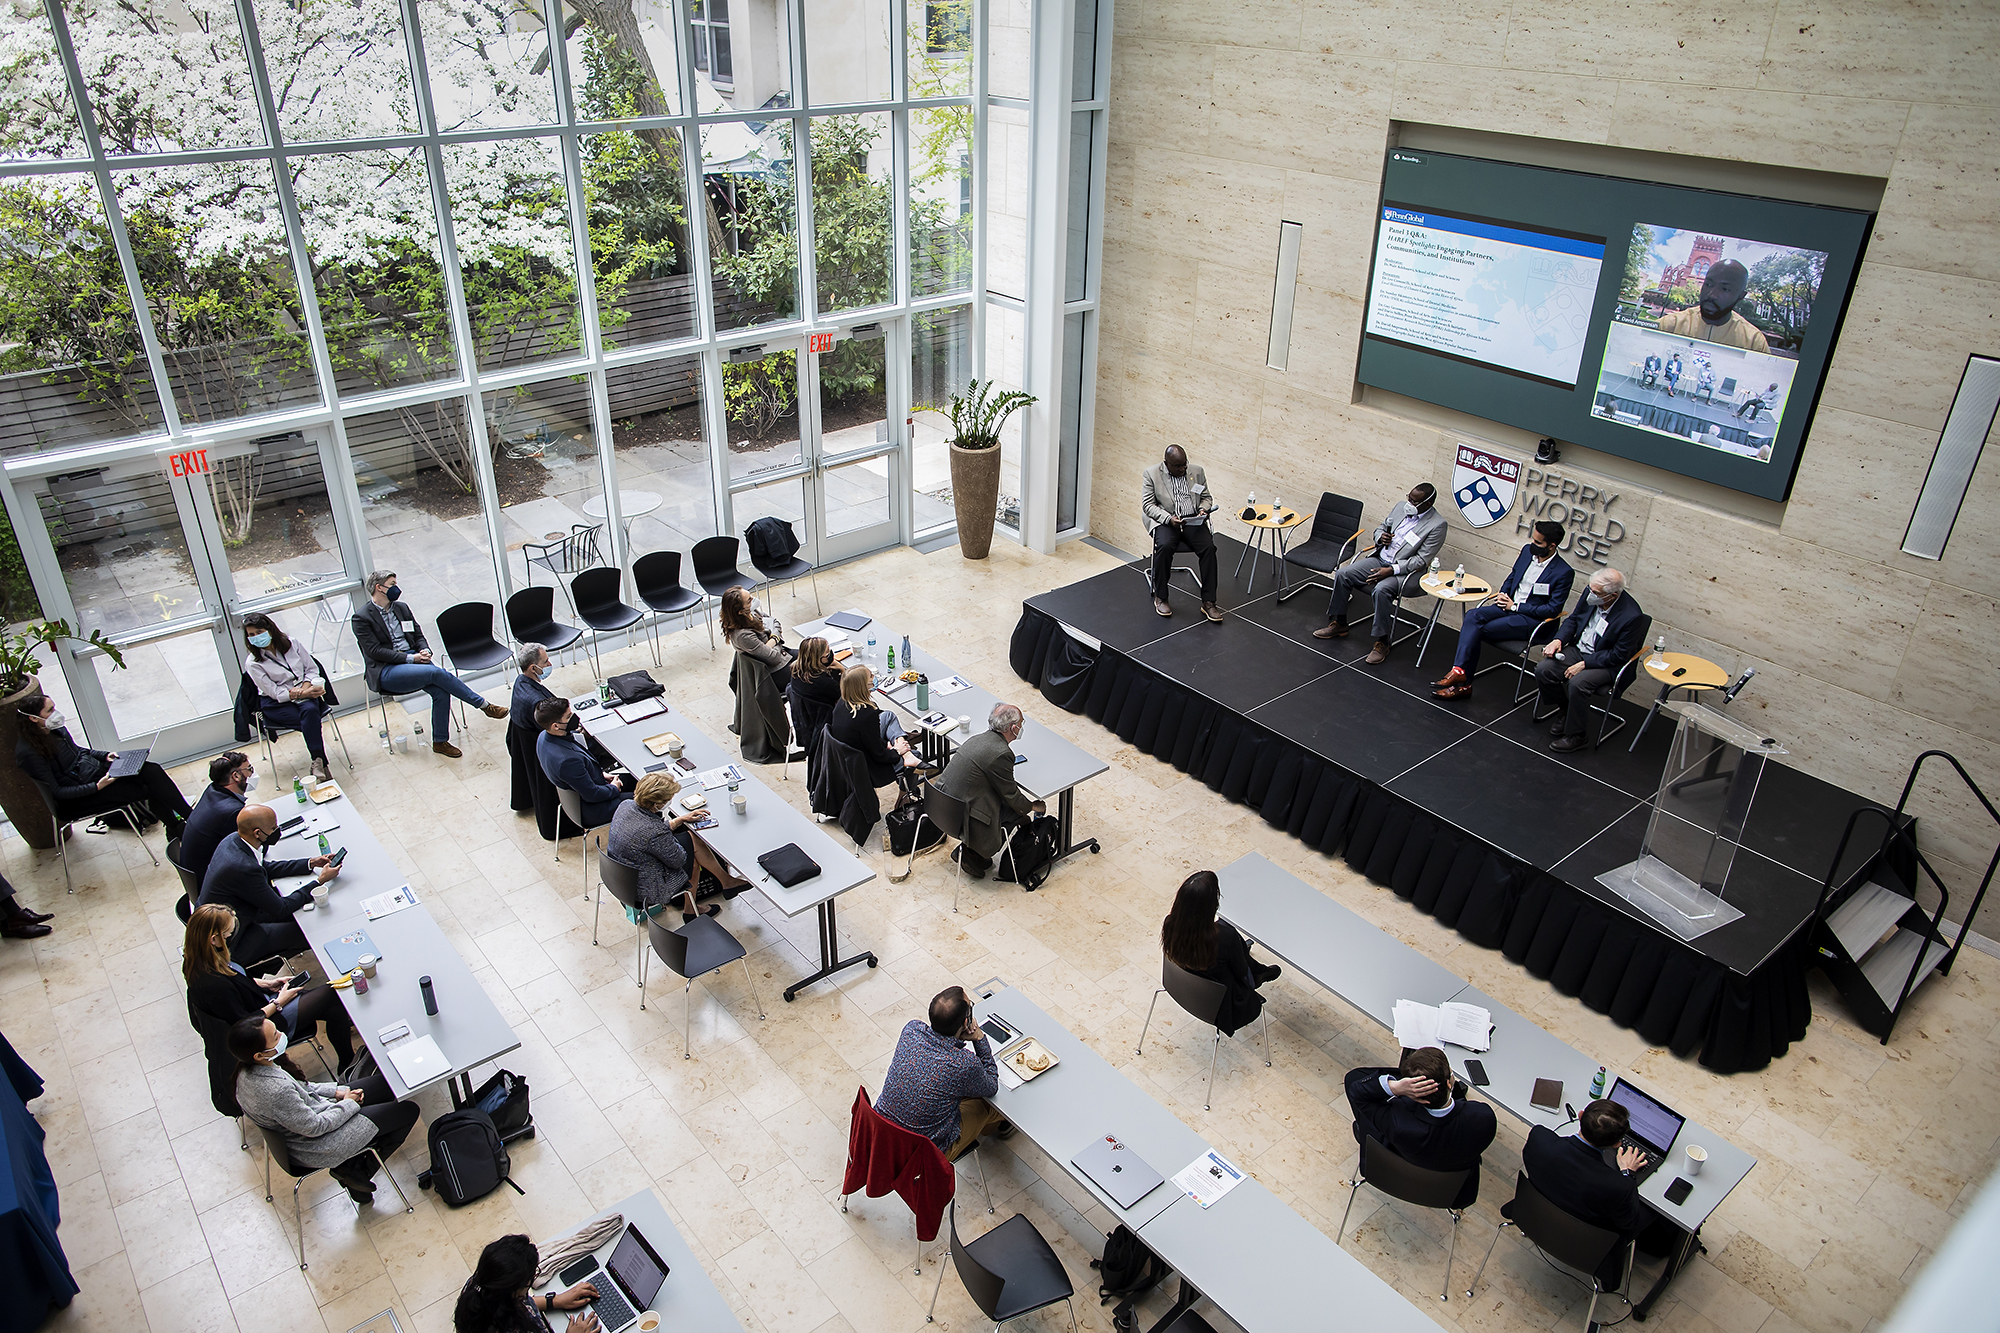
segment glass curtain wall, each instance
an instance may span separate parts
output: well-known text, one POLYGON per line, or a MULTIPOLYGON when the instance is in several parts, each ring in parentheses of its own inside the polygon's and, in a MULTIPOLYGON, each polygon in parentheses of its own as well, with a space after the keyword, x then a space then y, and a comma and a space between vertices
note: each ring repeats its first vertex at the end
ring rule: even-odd
MULTIPOLYGON (((897 0, 557 0, 455 5, 422 0, 27 1, 0 26, 0 460, 12 481, 11 521, 44 521, 60 568, 89 559, 92 541, 45 482, 71 455, 116 456, 136 478, 159 450, 319 431, 349 465, 313 477, 359 515, 361 561, 396 567, 430 616, 455 601, 500 599, 516 588, 742 526, 729 481, 798 451, 800 399, 866 404, 890 425, 961 388, 978 335, 974 293, 975 5, 897 0), (731 346, 790 343, 856 317, 893 323, 921 366, 911 402, 881 358, 840 365, 841 383, 804 384, 792 353, 732 365, 731 346)), ((274 486, 233 514, 233 541, 257 545, 278 525, 318 522, 313 495, 274 486)), ((13 541, 0 541, 0 583, 10 621, 34 615, 39 593, 13 541)), ((872 478, 853 503, 877 506, 872 478)), ((942 509, 911 506, 918 527, 942 509)))

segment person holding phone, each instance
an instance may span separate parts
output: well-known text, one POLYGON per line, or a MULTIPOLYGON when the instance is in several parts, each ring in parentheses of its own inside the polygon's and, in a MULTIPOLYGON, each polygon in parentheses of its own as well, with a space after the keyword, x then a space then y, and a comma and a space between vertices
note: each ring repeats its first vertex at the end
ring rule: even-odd
POLYGON ((1011 1137, 1015 1129, 988 1100, 998 1091, 998 1069, 988 1035, 976 1020, 971 998, 962 987, 954 986, 938 993, 929 1004, 928 1021, 912 1019, 904 1026, 874 1109, 892 1122, 930 1138, 952 1162, 975 1147, 979 1136, 991 1129, 1000 1139, 1011 1137))
POLYGON ((453 1310, 453 1333, 552 1333, 548 1313, 571 1311, 566 1333, 597 1333, 598 1325, 594 1312, 585 1307, 600 1296, 595 1284, 587 1280, 558 1293, 536 1296, 532 1290, 540 1261, 539 1249, 524 1233, 506 1235, 484 1246, 471 1276, 462 1287, 453 1310))
MULTIPOLYGON (((191 1019, 205 1032, 210 1024, 222 1030, 248 1017, 262 1017, 274 1021, 290 1041, 310 1038, 322 1023, 339 1067, 346 1067, 354 1059, 353 1028, 349 1016, 331 987, 323 985, 303 991, 299 979, 279 973, 255 979, 230 958, 229 945, 237 930, 237 916, 227 905, 211 904, 195 909, 185 927, 182 968, 191 1019)), ((390 1087, 376 1075, 378 1087, 366 1088, 369 1103, 394 1100, 390 1087)))
POLYGON ((267 861, 264 854, 278 839, 279 822, 275 811, 267 805, 247 805, 237 816, 236 831, 217 846, 204 879, 199 905, 219 904, 231 908, 240 925, 230 953, 238 962, 252 962, 276 954, 289 957, 309 947, 293 916, 311 898, 312 883, 281 895, 271 881, 275 878, 312 874, 318 884, 328 883, 340 873, 330 856, 267 861))
POLYGON ((229 1027, 225 1040, 227 1050, 237 1061, 234 1088, 235 1099, 252 1122, 283 1134, 293 1164, 313 1168, 328 1168, 357 1203, 372 1203, 377 1152, 385 1164, 410 1134, 421 1115, 416 1102, 391 1099, 386 1103, 368 1104, 363 1089, 339 1084, 300 1082, 277 1065, 290 1041, 271 1019, 253 1015, 229 1027))
POLYGON ((1221 623, 1223 616, 1217 602, 1219 584, 1218 561, 1210 521, 1215 505, 1201 467, 1190 464, 1185 450, 1179 444, 1167 447, 1162 463, 1142 474, 1141 514, 1153 543, 1151 580, 1154 608, 1163 618, 1173 615, 1168 599, 1172 555, 1184 549, 1197 555, 1201 588, 1201 612, 1210 622, 1221 623))

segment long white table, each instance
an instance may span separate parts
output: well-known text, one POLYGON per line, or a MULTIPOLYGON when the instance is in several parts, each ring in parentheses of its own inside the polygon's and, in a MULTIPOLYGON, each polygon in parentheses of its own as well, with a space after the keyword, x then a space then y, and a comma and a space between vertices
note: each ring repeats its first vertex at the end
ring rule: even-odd
MULTIPOLYGON (((602 1210, 566 1235, 581 1231, 600 1218, 620 1213, 628 1226, 635 1226, 668 1269, 668 1275, 649 1309, 661 1315, 661 1333, 740 1333, 743 1327, 704 1268, 666 1214, 657 1194, 649 1188, 630 1197, 611 1208, 602 1210)), ((623 1234, 613 1233, 594 1252, 600 1264, 605 1263, 623 1234)), ((558 1279, 535 1289, 537 1295, 555 1293, 564 1289, 558 1279)))
POLYGON ((837 897, 875 878, 875 872, 810 818, 773 791, 757 776, 760 769, 706 735, 688 715, 669 705, 669 712, 625 724, 603 707, 578 710, 587 733, 636 776, 651 770, 670 772, 687 787, 697 774, 734 763, 743 777, 739 785, 746 797, 746 811, 738 815, 724 786, 706 792, 717 826, 695 833, 789 918, 811 911, 817 914, 821 956, 819 969, 785 988, 784 999, 792 1002, 799 991, 846 968, 863 963, 872 968, 879 960, 869 951, 842 958, 838 955, 837 897), (793 842, 821 867, 821 874, 788 888, 773 879, 756 858, 793 842), (643 742, 669 730, 681 738, 692 770, 650 752, 643 742))

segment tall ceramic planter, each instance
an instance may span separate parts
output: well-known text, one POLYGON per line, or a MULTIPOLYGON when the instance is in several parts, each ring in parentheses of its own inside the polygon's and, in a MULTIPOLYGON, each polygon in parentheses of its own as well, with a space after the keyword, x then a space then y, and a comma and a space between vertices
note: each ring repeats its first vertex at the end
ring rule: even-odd
POLYGON ((23 688, 0 699, 0 805, 30 848, 49 849, 55 847, 47 809, 29 777, 16 766, 13 756, 20 726, 18 708, 23 701, 40 692, 39 679, 31 676, 23 688))
POLYGON ((950 468, 960 550, 965 559, 983 559, 989 556, 995 522, 1001 465, 1001 448, 965 449, 954 443, 950 447, 950 468))

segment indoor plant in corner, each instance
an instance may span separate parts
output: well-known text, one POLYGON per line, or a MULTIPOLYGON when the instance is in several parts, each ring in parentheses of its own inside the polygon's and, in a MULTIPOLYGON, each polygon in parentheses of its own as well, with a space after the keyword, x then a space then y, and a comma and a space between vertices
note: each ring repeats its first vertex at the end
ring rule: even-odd
POLYGON ((960 551, 966 559, 984 559, 989 555, 994 527, 1001 465, 1000 430, 1012 412, 1038 401, 1034 396, 1018 390, 996 391, 996 382, 971 380, 964 394, 952 396, 948 410, 953 429, 949 458, 960 551))
POLYGON ((59 641, 74 640, 102 650, 118 669, 124 666, 121 650, 96 630, 81 636, 64 620, 29 623, 0 636, 0 714, 0 804, 30 847, 46 850, 55 846, 46 807, 28 777, 13 763, 14 750, 22 723, 18 710, 23 701, 42 691, 36 672, 38 649, 52 650, 59 641))

